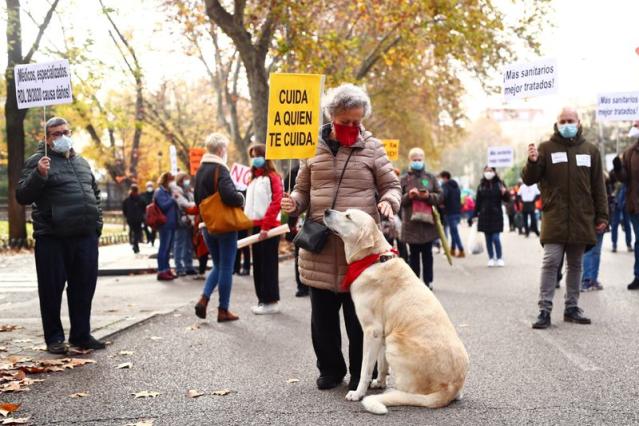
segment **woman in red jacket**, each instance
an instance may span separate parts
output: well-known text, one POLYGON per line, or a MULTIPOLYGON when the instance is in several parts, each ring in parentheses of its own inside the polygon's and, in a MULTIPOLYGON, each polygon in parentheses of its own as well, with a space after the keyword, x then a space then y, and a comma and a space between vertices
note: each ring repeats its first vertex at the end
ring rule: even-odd
POLYGON ((244 211, 254 224, 253 234, 259 233, 260 241, 252 245, 253 269, 254 284, 259 305, 252 307, 253 313, 257 315, 279 313, 279 245, 280 237, 267 238, 267 231, 280 225, 280 214, 283 191, 282 180, 273 162, 265 159, 265 144, 255 144, 249 147, 249 154, 252 164, 252 177, 247 189, 246 202, 244 211))

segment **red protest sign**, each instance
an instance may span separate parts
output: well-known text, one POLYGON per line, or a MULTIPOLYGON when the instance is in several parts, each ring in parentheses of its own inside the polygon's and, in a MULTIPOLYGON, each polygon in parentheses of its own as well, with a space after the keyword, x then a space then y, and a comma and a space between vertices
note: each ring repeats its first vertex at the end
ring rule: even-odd
POLYGON ((230 170, 231 179, 232 179, 237 189, 241 191, 246 190, 250 180, 251 176, 251 168, 247 166, 236 163, 234 163, 230 170))

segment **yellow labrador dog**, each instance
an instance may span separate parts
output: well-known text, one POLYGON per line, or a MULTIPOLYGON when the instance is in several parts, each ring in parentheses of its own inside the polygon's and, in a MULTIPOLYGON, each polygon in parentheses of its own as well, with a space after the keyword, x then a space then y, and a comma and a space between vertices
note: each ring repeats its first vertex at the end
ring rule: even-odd
POLYGON ((371 388, 385 388, 390 366, 394 380, 395 388, 384 393, 365 397, 362 403, 369 412, 377 414, 387 414, 387 406, 399 406, 404 405, 440 408, 461 397, 469 363, 468 355, 454 327, 440 303, 426 286, 403 260, 392 255, 391 248, 371 216, 360 210, 352 209, 345 212, 326 210, 324 218, 325 225, 344 240, 346 258, 349 265, 373 255, 383 254, 382 258, 365 269, 352 283, 350 289, 358 317, 364 332, 361 378, 357 389, 348 393, 345 399, 357 401, 363 398, 370 384, 371 388), (371 383, 375 361, 378 366, 378 378, 371 383))

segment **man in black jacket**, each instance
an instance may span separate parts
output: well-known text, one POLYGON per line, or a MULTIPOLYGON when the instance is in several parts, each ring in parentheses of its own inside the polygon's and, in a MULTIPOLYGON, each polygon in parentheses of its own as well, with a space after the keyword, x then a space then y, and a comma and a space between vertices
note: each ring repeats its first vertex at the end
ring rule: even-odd
POLYGON ((465 257, 464 249, 462 243, 458 230, 458 226, 461 220, 461 191, 457 182, 451 178, 451 174, 447 171, 443 171, 439 174, 442 180, 442 188, 444 196, 444 208, 445 222, 450 231, 451 237, 451 251, 452 255, 461 258, 465 257))
POLYGON ((98 241, 102 228, 102 213, 100 205, 100 193, 88 162, 73 151, 68 122, 62 118, 56 117, 48 120, 45 127, 46 139, 39 144, 37 152, 26 160, 16 193, 16 200, 23 205, 32 204, 32 214, 35 242, 35 256, 40 304, 45 342, 50 353, 65 354, 68 350, 60 317, 62 296, 66 282, 71 327, 68 342, 81 349, 103 349, 105 345, 91 336, 90 331, 91 305, 96 286, 98 263, 98 241), (45 156, 45 142, 48 152, 45 156))
POLYGON ((139 253, 139 243, 142 238, 142 226, 144 221, 146 206, 146 204, 139 194, 139 188, 137 184, 131 184, 129 195, 122 203, 122 210, 129 227, 129 237, 134 253, 139 253))

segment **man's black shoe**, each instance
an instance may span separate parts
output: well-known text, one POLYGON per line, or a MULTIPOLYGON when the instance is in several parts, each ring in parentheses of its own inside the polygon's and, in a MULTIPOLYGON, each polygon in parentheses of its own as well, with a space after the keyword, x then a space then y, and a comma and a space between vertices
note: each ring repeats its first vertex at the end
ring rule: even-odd
POLYGON ((333 376, 320 376, 316 382, 318 389, 323 390, 327 390, 332 389, 342 384, 343 378, 337 378, 333 376))
POLYGON ((567 308, 564 312, 564 321, 573 323, 582 324, 591 324, 591 319, 587 318, 582 315, 583 311, 577 307, 567 308))
POLYGON ((89 338, 85 340, 81 341, 70 341, 70 344, 81 349, 87 349, 98 350, 106 348, 106 344, 103 342, 94 338, 93 336, 89 336, 89 338))
POLYGON ((550 312, 545 310, 541 310, 537 319, 537 320, 532 326, 533 329, 545 329, 551 326, 551 319, 550 312))
POLYGON ((52 353, 50 354, 62 355, 67 353, 68 351, 68 345, 63 341, 61 342, 57 342, 50 344, 47 345, 47 352, 52 353))
POLYGON ((304 297, 309 296, 309 290, 298 289, 295 294, 295 297, 304 297))
POLYGON ((630 290, 639 290, 639 279, 635 278, 632 283, 627 286, 627 289, 630 290))

